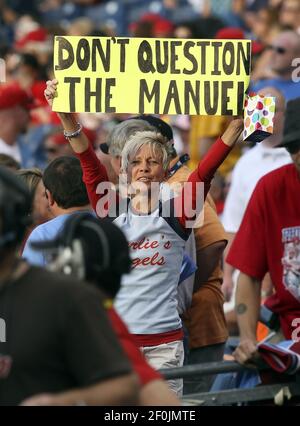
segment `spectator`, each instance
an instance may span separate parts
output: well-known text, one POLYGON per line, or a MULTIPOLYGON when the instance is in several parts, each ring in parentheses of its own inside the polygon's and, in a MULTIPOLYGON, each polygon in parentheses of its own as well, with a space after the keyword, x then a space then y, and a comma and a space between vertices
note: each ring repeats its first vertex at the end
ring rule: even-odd
POLYGON ((82 405, 135 405, 138 388, 135 376, 117 341, 101 303, 103 296, 95 287, 85 286, 75 280, 29 266, 15 255, 29 223, 27 213, 31 205, 30 194, 20 180, 3 168, 0 168, 0 214, 1 220, 0 243, 0 312, 6 327, 5 341, 1 342, 0 405, 82 405))
MULTIPOLYGON (((101 153, 109 154, 110 162, 115 174, 118 178, 121 173, 121 156, 125 145, 130 138, 132 136, 139 131, 146 131, 148 130, 157 131, 165 137, 166 143, 172 144, 171 152, 176 158, 175 139, 172 128, 165 122, 159 118, 151 115, 141 115, 132 117, 120 123, 114 127, 108 136, 107 142, 100 145, 101 153)), ((178 312, 181 314, 191 302, 191 296, 190 285, 185 281, 188 276, 186 276, 186 265, 189 268, 188 275, 194 275, 192 270, 195 264, 190 268, 192 260, 196 260, 194 237, 192 233, 186 245, 186 256, 182 266, 179 283, 178 306, 178 312), (187 291, 181 289, 187 288, 188 287, 187 291)), ((184 164, 188 159, 188 155, 182 155, 181 160, 184 164)), ((192 287, 193 285, 193 276, 188 279, 192 279, 192 287)))
MULTIPOLYGON (((217 361, 222 359, 224 346, 227 336, 226 325, 223 310, 223 298, 220 286, 222 278, 221 270, 217 266, 226 243, 226 236, 214 210, 214 204, 210 196, 204 206, 204 223, 195 230, 196 241, 198 270, 196 274, 196 282, 193 276, 180 283, 178 290, 178 310, 185 321, 185 325, 188 331, 188 339, 190 350, 189 355, 185 354, 189 363, 207 362, 212 359, 217 361), (192 293, 197 290, 194 296, 192 293)), ((172 128, 166 123, 160 119, 152 116, 140 116, 127 120, 115 127, 108 138, 107 143, 101 146, 102 150, 111 154, 111 162, 117 175, 120 173, 121 154, 126 142, 132 134, 142 130, 154 130, 155 128, 165 135, 167 140, 173 140, 172 128)), ((172 185, 178 182, 184 184, 191 172, 187 167, 188 155, 178 156, 175 149, 173 149, 171 158, 168 183, 172 185)), ((184 381, 184 393, 190 393, 209 390, 213 377, 203 379, 197 377, 184 381)), ((193 243, 189 241, 185 250, 189 250, 189 244, 193 243)), ((187 251, 190 255, 193 259, 193 252, 187 251)))
POLYGON ((53 262, 49 264, 50 269, 65 273, 79 279, 85 279, 88 283, 93 284, 101 290, 106 298, 105 303, 111 322, 123 348, 140 380, 141 386, 139 397, 139 405, 180 405, 173 392, 171 392, 159 373, 153 370, 142 355, 133 338, 129 333, 127 328, 112 306, 113 300, 120 288, 122 275, 129 272, 131 263, 128 245, 123 233, 113 224, 107 220, 99 220, 89 214, 82 213, 68 218, 56 240, 37 243, 35 248, 52 250, 56 253, 53 262), (81 253, 80 258, 77 253, 81 253))
POLYGON ((292 80, 292 74, 294 69, 293 62, 294 59, 299 57, 300 53, 300 35, 293 31, 283 31, 274 39, 270 48, 272 52, 270 59, 269 67, 274 73, 273 78, 269 78, 264 80, 260 80, 255 83, 252 88, 253 92, 257 92, 264 87, 271 86, 282 92, 286 100, 287 101, 296 98, 300 96, 300 85, 292 80))
POLYGON ((227 259, 228 263, 241 271, 238 281, 236 300, 236 310, 240 332, 240 343, 234 354, 235 358, 238 362, 245 363, 254 359, 257 353, 256 346, 256 330, 260 307, 261 283, 265 274, 269 271, 275 291, 273 295, 266 300, 265 305, 273 312, 279 315, 281 326, 281 332, 285 339, 291 339, 293 330, 296 325, 294 319, 300 317, 300 258, 299 254, 300 226, 300 205, 298 196, 300 189, 300 124, 299 120, 300 106, 300 98, 288 102, 286 111, 284 131, 281 146, 285 147, 291 156, 293 163, 279 168, 269 173, 260 179, 252 195, 239 230, 232 245, 227 259))
POLYGON ((29 213, 31 217, 32 222, 32 226, 31 231, 35 227, 53 218, 53 216, 49 210, 48 202, 46 197, 45 188, 42 179, 43 175, 42 171, 36 168, 30 169, 22 169, 17 171, 17 175, 20 176, 28 188, 31 195, 32 201, 33 199, 32 207, 29 213))
POLYGON ((90 207, 86 189, 82 180, 82 173, 78 159, 74 157, 60 157, 49 164, 45 170, 43 176, 43 183, 45 187, 46 196, 48 200, 49 208, 54 218, 47 222, 36 227, 30 235, 24 247, 23 256, 30 264, 38 266, 45 266, 47 262, 46 254, 41 252, 39 253, 31 249, 30 245, 32 241, 41 241, 53 238, 57 235, 66 219, 71 215, 81 211, 88 211, 90 207))
POLYGON ((47 124, 49 121, 49 115, 47 105, 43 96, 43 92, 46 79, 46 74, 42 66, 38 62, 36 57, 31 54, 23 54, 19 56, 19 60, 15 68, 15 73, 14 77, 22 89, 24 89, 35 102, 35 107, 31 114, 31 125, 47 124))
MULTIPOLYGON (((273 41, 283 30, 278 21, 278 12, 276 8, 267 7, 259 10, 256 14, 255 20, 253 21, 252 32, 262 47, 260 52, 252 57, 252 65, 251 80, 253 84, 257 81, 274 77, 274 71, 269 67, 272 62, 273 51, 267 47, 272 45, 273 41)), ((252 41, 252 44, 257 43, 256 41, 252 41)))
POLYGON ((192 21, 188 21, 186 22, 181 22, 177 24, 174 30, 174 35, 176 38, 183 39, 190 39, 197 38, 196 33, 196 26, 194 22, 192 21))
POLYGON ((281 25, 289 27, 299 34, 300 36, 300 5, 298 0, 284 0, 282 3, 280 10, 279 21, 281 25))
POLYGON ((17 137, 21 134, 26 131, 29 121, 29 113, 28 109, 30 106, 30 99, 26 92, 17 85, 15 84, 0 84, 0 119, 1 123, 0 134, 0 153, 9 155, 18 162, 21 162, 21 155, 19 147, 17 143, 17 137))
POLYGON ((252 31, 256 39, 263 43, 266 47, 272 40, 280 31, 280 26, 278 22, 278 14, 277 10, 267 7, 259 10, 256 15, 256 19, 254 20, 253 25, 252 31))
POLYGON ((109 154, 110 158, 110 162, 116 176, 119 176, 121 172, 121 161, 123 149, 129 137, 140 131, 158 131, 170 141, 173 139, 172 129, 164 121, 151 116, 142 115, 144 116, 136 116, 124 121, 113 127, 107 138, 106 142, 100 145, 101 151, 105 154, 109 154), (163 127, 158 128, 157 123, 158 121, 163 127))
POLYGON ((47 33, 44 28, 40 27, 39 24, 33 21, 31 24, 27 23, 27 25, 23 20, 27 19, 31 20, 31 17, 25 16, 20 18, 17 24, 16 33, 16 42, 14 47, 17 51, 21 51, 26 54, 39 55, 40 50, 44 47, 47 40, 47 33), (24 34, 23 35, 22 31, 26 26, 29 31, 24 34), (30 24, 32 27, 30 28, 30 24))

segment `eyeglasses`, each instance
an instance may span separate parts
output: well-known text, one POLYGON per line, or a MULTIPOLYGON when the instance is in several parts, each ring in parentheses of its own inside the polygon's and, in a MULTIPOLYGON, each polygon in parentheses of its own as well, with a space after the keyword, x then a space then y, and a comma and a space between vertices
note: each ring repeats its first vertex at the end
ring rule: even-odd
POLYGON ((270 45, 266 47, 268 48, 266 49, 272 50, 279 54, 285 54, 287 51, 287 49, 283 47, 278 46, 274 46, 270 45))
POLYGON ((296 141, 286 145, 285 147, 289 153, 293 155, 294 154, 298 153, 300 150, 300 141, 296 141))

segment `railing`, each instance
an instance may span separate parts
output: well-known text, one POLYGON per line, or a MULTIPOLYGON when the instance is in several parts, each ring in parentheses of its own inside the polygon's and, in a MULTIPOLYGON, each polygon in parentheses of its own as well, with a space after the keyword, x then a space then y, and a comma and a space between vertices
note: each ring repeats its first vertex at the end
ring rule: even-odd
POLYGON ((185 378, 190 377, 195 375, 200 376, 212 374, 216 374, 232 372, 236 372, 244 370, 246 368, 234 361, 225 361, 223 362, 217 362, 188 365, 181 367, 160 370, 160 372, 165 378, 167 380, 179 378, 185 378))
MULTIPOLYGON (((300 401, 300 375, 299 373, 291 377, 292 382, 279 383, 268 385, 262 385, 249 389, 232 389, 221 391, 190 394, 184 395, 182 399, 183 405, 211 406, 232 405, 244 405, 248 403, 256 403, 256 405, 265 401, 270 401, 277 405, 282 405, 293 397, 300 401)), ((251 370, 233 361, 225 361, 223 362, 218 362, 189 365, 177 368, 165 369, 159 370, 166 380, 199 376, 203 376, 211 374, 219 374, 251 370)), ((254 370, 262 371, 271 369, 267 365, 262 364, 255 368, 251 368, 252 372, 254 370)))

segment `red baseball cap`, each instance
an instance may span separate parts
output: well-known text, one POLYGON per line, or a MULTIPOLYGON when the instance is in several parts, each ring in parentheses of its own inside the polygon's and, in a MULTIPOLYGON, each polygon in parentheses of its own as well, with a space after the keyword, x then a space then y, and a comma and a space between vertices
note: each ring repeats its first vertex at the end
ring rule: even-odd
POLYGON ((217 32, 215 36, 216 39, 245 39, 245 35, 243 30, 237 27, 226 27, 217 31, 217 32))
POLYGON ((174 26, 172 22, 168 20, 164 19, 160 19, 153 23, 153 32, 155 37, 163 37, 170 36, 172 33, 174 29, 174 26))
POLYGON ((21 49, 25 47, 27 43, 34 42, 45 42, 47 39, 48 35, 45 29, 40 27, 35 30, 31 31, 15 43, 15 48, 17 49, 21 49))
POLYGON ((27 92, 20 87, 17 83, 9 83, 5 84, 0 84, 0 110, 12 108, 17 105, 23 106, 26 109, 31 109, 35 106, 31 97, 27 93, 27 92))

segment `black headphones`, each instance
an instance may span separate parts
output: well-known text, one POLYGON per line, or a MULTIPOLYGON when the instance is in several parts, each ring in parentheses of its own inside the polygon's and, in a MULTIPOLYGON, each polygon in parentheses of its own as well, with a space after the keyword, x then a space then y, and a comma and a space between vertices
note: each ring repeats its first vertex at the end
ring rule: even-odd
POLYGON ((128 244, 124 235, 120 229, 107 219, 98 219, 90 213, 84 212, 78 212, 71 215, 66 221, 58 239, 54 244, 58 248, 59 254, 49 267, 53 270, 61 270, 67 275, 71 274, 76 276, 76 278, 89 280, 103 277, 106 272, 114 273, 119 276, 129 272, 131 264, 129 252, 128 244))
POLYGON ((22 181, 8 169, 4 167, 0 167, 0 247, 1 249, 15 246, 23 240, 25 233, 27 227, 31 224, 30 213, 32 205, 32 198, 30 192, 22 181))

